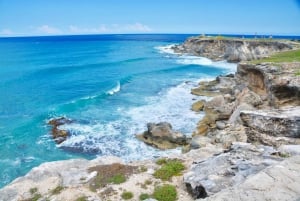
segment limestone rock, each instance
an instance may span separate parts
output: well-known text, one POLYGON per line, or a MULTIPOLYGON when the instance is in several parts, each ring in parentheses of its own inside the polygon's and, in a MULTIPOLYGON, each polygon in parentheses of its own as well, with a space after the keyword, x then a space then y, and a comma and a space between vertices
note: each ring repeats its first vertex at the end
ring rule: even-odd
POLYGON ((256 147, 253 145, 245 143, 234 143, 229 151, 210 158, 204 161, 200 161, 192 165, 189 171, 184 176, 184 183, 188 186, 190 186, 190 192, 194 192, 193 193, 194 198, 203 198, 207 193, 207 196, 211 196, 227 188, 231 187, 238 186, 244 182, 246 178, 259 172, 270 166, 278 163, 284 159, 277 156, 271 154, 277 152, 271 147, 262 146, 256 147))
POLYGON ((252 111, 242 111, 240 116, 243 122, 247 129, 246 131, 249 141, 258 141, 264 144, 272 145, 276 146, 287 143, 288 144, 299 141, 300 135, 300 107, 293 107, 295 108, 281 109, 266 110, 252 111))
POLYGON ((226 60, 230 62, 236 62, 257 59, 268 55, 271 53, 286 50, 292 49, 292 46, 290 44, 274 41, 260 41, 240 39, 229 39, 231 40, 215 37, 217 38, 199 37, 191 37, 185 41, 182 45, 178 45, 173 48, 175 52, 180 53, 188 53, 196 56, 200 56, 209 58, 215 60, 226 60))
POLYGON ((198 101, 192 104, 192 108, 191 109, 196 112, 202 111, 204 107, 204 105, 206 101, 202 100, 201 100, 199 101, 198 101))
POLYGON ((300 174, 299 170, 300 166, 300 156, 294 156, 283 161, 279 163, 276 163, 253 175, 249 175, 244 182, 229 188, 224 189, 220 192, 205 199, 202 199, 198 201, 223 201, 227 200, 234 201, 263 201, 267 200, 278 201, 298 201, 300 197, 300 174))
POLYGON ((136 135, 137 138, 142 141, 149 145, 153 146, 160 149, 167 149, 174 148, 178 146, 187 145, 188 141, 187 137, 183 134, 179 132, 172 130, 172 125, 166 122, 161 122, 157 124, 153 123, 148 123, 147 126, 147 131, 146 131, 142 134, 136 135))

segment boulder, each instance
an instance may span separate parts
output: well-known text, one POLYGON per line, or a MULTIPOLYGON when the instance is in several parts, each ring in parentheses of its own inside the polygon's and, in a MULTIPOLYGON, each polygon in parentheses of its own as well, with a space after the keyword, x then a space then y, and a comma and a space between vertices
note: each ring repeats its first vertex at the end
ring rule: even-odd
POLYGON ((245 87, 239 95, 238 93, 236 104, 239 105, 243 103, 246 104, 256 107, 262 104, 263 102, 260 96, 252 91, 250 91, 246 86, 246 89, 245 87))
POLYGON ((206 101, 204 100, 200 100, 192 104, 192 108, 191 109, 196 112, 202 111, 204 107, 204 105, 206 101))
POLYGON ((71 135, 70 131, 66 130, 60 128, 60 126, 73 123, 75 121, 65 118, 66 117, 62 117, 58 118, 52 119, 47 123, 52 126, 52 127, 51 131, 52 137, 57 144, 59 144, 66 140, 67 137, 71 135))
POLYGON ((246 143, 233 143, 230 150, 226 151, 223 153, 212 157, 206 160, 197 162, 193 164, 188 172, 184 176, 184 182, 194 198, 202 198, 216 194, 228 188, 238 186, 244 182, 247 177, 254 175, 270 166, 278 163, 284 159, 272 153, 277 152, 272 147, 262 146, 256 146, 246 143))
POLYGON ((148 123, 147 126, 147 131, 141 134, 136 135, 137 138, 142 141, 149 145, 153 146, 160 149, 167 149, 174 148, 178 146, 180 146, 187 145, 189 139, 183 134, 179 132, 173 130, 171 124, 166 122, 161 122, 156 124, 154 123, 148 123))

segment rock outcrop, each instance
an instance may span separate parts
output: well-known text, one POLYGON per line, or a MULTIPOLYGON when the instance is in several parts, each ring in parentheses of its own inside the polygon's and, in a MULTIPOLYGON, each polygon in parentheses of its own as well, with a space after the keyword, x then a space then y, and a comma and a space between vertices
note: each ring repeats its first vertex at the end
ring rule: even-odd
POLYGON ((65 118, 66 117, 62 117, 58 118, 52 119, 47 123, 52 126, 51 133, 52 137, 57 144, 59 144, 66 140, 69 135, 70 137, 70 131, 63 129, 60 128, 60 126, 73 123, 75 121, 65 118))
POLYGON ((234 143, 231 148, 231 149, 217 156, 212 157, 204 161, 198 162, 192 165, 190 171, 184 175, 184 182, 188 188, 190 188, 194 198, 203 198, 210 196, 230 187, 237 186, 243 183, 247 177, 255 174, 269 166, 278 163, 284 159, 273 154, 277 152, 273 148, 264 146, 255 147, 254 145, 243 143, 234 143))
POLYGON ((188 143, 188 138, 183 134, 179 132, 173 130, 171 124, 170 124, 166 122, 161 122, 156 124, 154 123, 148 123, 147 126, 147 131, 146 131, 142 134, 136 135, 137 138, 142 141, 149 145, 153 146, 160 149, 170 149, 179 146, 187 145, 188 143))
POLYGON ((270 54, 275 52, 287 50, 292 49, 292 45, 285 43, 276 41, 268 40, 264 41, 243 39, 234 39, 232 38, 228 39, 220 37, 213 37, 215 38, 207 37, 193 37, 186 40, 182 45, 178 45, 173 47, 174 51, 178 53, 186 53, 198 56, 206 57, 215 60, 226 60, 230 62, 236 62, 257 59, 268 56, 270 54))
POLYGON ((284 109, 261 110, 255 111, 242 111, 240 115, 246 129, 246 133, 248 137, 248 142, 259 142, 263 144, 270 145, 278 147, 282 144, 300 144, 300 106, 292 108, 284 109))
POLYGON ((242 201, 263 201, 267 200, 278 201, 298 201, 300 198, 300 181, 299 183, 300 174, 299 170, 300 166, 300 156, 294 156, 283 161, 279 163, 276 163, 264 169, 260 172, 254 175, 249 175, 243 183, 242 183, 226 189, 224 189, 220 192, 212 196, 205 199, 199 199, 199 201, 242 201))

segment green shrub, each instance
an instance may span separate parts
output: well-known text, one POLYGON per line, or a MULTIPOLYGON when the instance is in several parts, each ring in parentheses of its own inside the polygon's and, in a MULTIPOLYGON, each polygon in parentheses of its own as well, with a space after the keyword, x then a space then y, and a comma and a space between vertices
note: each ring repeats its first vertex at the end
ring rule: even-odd
POLYGON ((34 194, 34 195, 31 199, 31 201, 35 201, 39 200, 42 196, 41 194, 38 193, 34 194))
POLYGON ((128 200, 132 198, 133 198, 133 193, 131 192, 123 192, 121 196, 124 200, 128 200))
POLYGON ((120 184, 125 182, 126 181, 126 177, 125 176, 121 174, 116 174, 118 175, 115 175, 109 179, 109 182, 115 184, 120 184))
POLYGON ((158 165, 162 165, 167 163, 167 159, 165 158, 161 158, 157 160, 156 163, 158 165))
POLYGON ((154 198, 159 201, 173 201, 177 200, 177 192, 175 187, 171 185, 165 184, 167 185, 160 186, 155 188, 153 195, 154 198))
POLYGON ((57 186, 56 188, 51 191, 51 194, 56 195, 54 194, 58 194, 65 188, 61 186, 57 186))
POLYGON ((32 188, 28 191, 32 194, 35 194, 38 190, 36 187, 34 188, 32 188))
POLYGON ((149 196, 151 195, 144 193, 140 195, 139 198, 140 201, 145 200, 151 197, 149 196))
POLYGON ((82 196, 78 198, 77 197, 76 201, 87 201, 87 197, 86 196, 82 196))
POLYGON ((169 160, 165 163, 163 164, 161 168, 155 171, 154 176, 156 178, 158 178, 162 180, 169 180, 173 177, 172 176, 180 175, 180 174, 185 168, 183 164, 179 160, 173 159, 174 160, 169 160))

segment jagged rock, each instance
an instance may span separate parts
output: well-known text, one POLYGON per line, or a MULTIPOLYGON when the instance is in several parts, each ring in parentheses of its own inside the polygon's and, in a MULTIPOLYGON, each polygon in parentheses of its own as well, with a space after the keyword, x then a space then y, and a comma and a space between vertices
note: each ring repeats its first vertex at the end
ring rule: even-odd
POLYGON ((248 140, 262 142, 260 143, 276 146, 280 146, 283 142, 284 144, 297 143, 300 139, 300 107, 293 107, 295 108, 283 109, 264 110, 254 111, 242 111, 240 116, 243 122, 246 127, 246 131, 248 138, 248 140))
POLYGON ((205 115, 201 121, 197 124, 197 129, 194 133, 193 135, 205 135, 211 129, 215 129, 216 127, 216 121, 221 120, 227 120, 230 116, 232 113, 234 105, 234 103, 227 103, 222 95, 220 95, 215 97, 211 100, 207 102, 206 103, 204 108, 205 114, 205 115))
POLYGON ((268 200, 277 201, 298 201, 300 197, 300 174, 299 170, 300 166, 300 156, 295 156, 285 160, 281 162, 268 167, 254 175, 249 175, 244 182, 234 186, 230 188, 225 188, 220 192, 205 199, 198 200, 200 201, 223 201, 227 200, 234 201, 264 201, 268 200))
POLYGON ((295 75, 300 67, 300 62, 294 62, 292 63, 282 63, 279 65, 274 66, 274 65, 266 63, 267 64, 250 64, 240 63, 238 66, 236 75, 239 85, 243 85, 262 97, 266 97, 265 99, 268 101, 269 105, 279 108, 280 107, 289 105, 292 106, 300 106, 300 79, 295 75))
POLYGON ((59 117, 61 118, 52 119, 47 123, 52 126, 51 132, 52 136, 52 137, 57 144, 59 144, 66 140, 67 137, 70 136, 70 131, 66 130, 60 128, 60 126, 67 124, 73 123, 75 121, 66 118, 64 117, 59 117))
POLYGON ((212 140, 210 138, 203 136, 196 136, 192 138, 190 145, 191 149, 197 149, 203 147, 204 147, 209 144, 210 144, 212 140))
POLYGON ((255 146, 250 144, 244 143, 234 143, 230 150, 219 155, 210 158, 204 161, 200 161, 192 165, 189 171, 184 176, 184 183, 191 187, 190 192, 193 192, 192 196, 199 198, 199 194, 204 195, 206 191, 208 197, 230 187, 238 186, 244 182, 246 178, 257 173, 262 170, 271 165, 276 164, 284 159, 272 154, 276 152, 272 147, 262 146, 255 147, 255 146))
POLYGON ((208 136, 216 143, 222 144, 223 148, 230 148, 233 142, 247 142, 247 135, 246 135, 244 127, 240 125, 236 125, 234 126, 230 126, 220 131, 221 130, 216 130, 212 132, 208 133, 207 137, 208 136))
POLYGON ((153 146, 160 149, 167 149, 174 148, 178 146, 187 145, 189 139, 183 134, 179 132, 172 130, 172 125, 166 122, 162 122, 157 124, 153 123, 148 123, 147 126, 147 131, 146 131, 142 134, 136 135, 137 138, 142 141, 149 145, 153 146))
POLYGON ((271 53, 286 50, 292 49, 292 46, 290 44, 274 41, 260 41, 240 39, 231 39, 213 38, 203 37, 205 38, 197 37, 193 37, 188 39, 181 45, 174 46, 174 51, 178 53, 186 53, 198 56, 206 57, 215 60, 226 60, 230 62, 236 62, 256 59, 267 56, 271 53))
POLYGON ((239 93, 236 99, 236 104, 239 105, 243 103, 244 104, 253 105, 251 106, 257 107, 257 106, 262 104, 263 102, 260 96, 252 91, 250 91, 247 87, 245 88, 244 88, 240 94, 239 93))
POLYGON ((204 105, 206 101, 205 100, 201 100, 199 101, 198 101, 192 104, 192 108, 191 109, 196 112, 202 111, 204 107, 204 105))
POLYGON ((245 103, 241 103, 234 111, 230 117, 228 121, 228 123, 234 125, 238 124, 242 124, 242 120, 240 118, 240 112, 244 110, 254 110, 254 107, 245 103))

